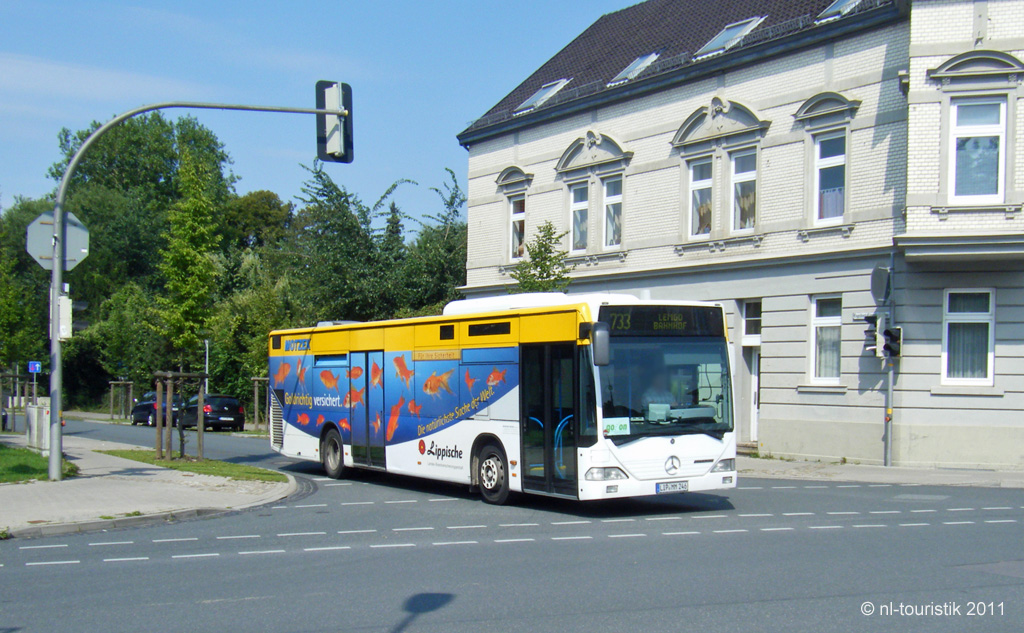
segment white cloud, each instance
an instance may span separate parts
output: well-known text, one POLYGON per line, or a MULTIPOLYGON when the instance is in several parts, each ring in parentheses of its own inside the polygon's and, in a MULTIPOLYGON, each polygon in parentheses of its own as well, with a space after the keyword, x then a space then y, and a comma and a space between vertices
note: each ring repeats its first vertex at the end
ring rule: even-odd
POLYGON ((13 97, 36 97, 59 98, 65 103, 80 101, 105 102, 151 102, 163 99, 197 99, 213 91, 202 84, 135 72, 48 60, 39 57, 0 52, 0 93, 7 102, 13 97))

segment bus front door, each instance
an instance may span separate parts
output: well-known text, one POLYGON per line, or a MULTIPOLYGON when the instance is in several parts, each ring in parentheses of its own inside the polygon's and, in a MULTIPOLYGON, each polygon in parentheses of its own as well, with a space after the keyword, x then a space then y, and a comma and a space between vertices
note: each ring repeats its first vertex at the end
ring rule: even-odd
POLYGON ((579 409, 577 389, 575 343, 522 345, 520 371, 522 470, 523 490, 578 497, 576 457, 576 413, 579 409))

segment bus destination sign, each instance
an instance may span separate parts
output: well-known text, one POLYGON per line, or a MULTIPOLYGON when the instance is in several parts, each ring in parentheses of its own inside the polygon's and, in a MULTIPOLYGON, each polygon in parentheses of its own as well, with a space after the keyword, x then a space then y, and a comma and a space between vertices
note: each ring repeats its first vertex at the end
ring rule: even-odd
POLYGON ((600 309, 599 320, 608 323, 611 335, 620 336, 724 336, 724 327, 722 311, 719 307, 705 306, 676 306, 672 305, 660 306, 604 306, 600 309))

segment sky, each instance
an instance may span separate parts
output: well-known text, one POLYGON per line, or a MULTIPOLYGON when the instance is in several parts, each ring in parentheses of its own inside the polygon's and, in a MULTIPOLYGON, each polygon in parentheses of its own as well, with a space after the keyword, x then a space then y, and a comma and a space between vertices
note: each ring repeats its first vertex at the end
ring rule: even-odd
MULTIPOLYGON (((17 196, 40 198, 56 188, 45 172, 59 157, 57 135, 62 127, 78 130, 144 104, 175 100, 313 108, 316 80, 342 81, 353 86, 354 163, 327 165, 331 178, 372 205, 394 181, 407 178, 420 184, 400 186, 393 198, 405 212, 417 217, 441 211, 440 199, 428 189, 446 182, 445 167, 453 169, 464 188, 468 156, 455 137, 603 14, 634 4, 636 0, 421 0, 245 2, 222 0, 163 2, 0 0, 0 209, 9 207, 17 196)), ((315 123, 313 115, 209 111, 188 111, 218 136, 233 160, 237 193, 266 189, 294 202, 315 156, 315 123)), ((170 110, 164 116, 178 117, 186 111, 170 110)))

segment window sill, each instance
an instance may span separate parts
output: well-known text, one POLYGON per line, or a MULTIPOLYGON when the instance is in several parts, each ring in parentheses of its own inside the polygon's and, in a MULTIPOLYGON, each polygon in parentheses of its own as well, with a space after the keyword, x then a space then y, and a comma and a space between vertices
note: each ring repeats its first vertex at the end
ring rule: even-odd
POLYGON ((595 266, 603 262, 608 262, 615 261, 624 262, 628 254, 628 251, 622 250, 604 252, 597 254, 570 254, 565 260, 566 264, 580 266, 595 266))
POLYGON ((848 391, 848 387, 844 385, 832 384, 803 384, 796 387, 798 393, 838 394, 843 394, 848 391))
POLYGON ((936 207, 936 206, 931 207, 931 213, 937 215, 939 220, 946 220, 951 213, 995 213, 1002 212, 1007 219, 1014 219, 1022 211, 1022 205, 998 204, 980 204, 958 203, 954 202, 947 206, 936 207))
POLYGON ((702 239, 684 244, 678 244, 674 248, 676 254, 682 256, 688 251, 697 250, 708 250, 713 253, 725 251, 728 247, 749 244, 756 248, 760 246, 764 239, 764 235, 760 234, 752 234, 739 237, 733 237, 721 240, 702 239))
POLYGON ((852 224, 847 224, 837 223, 818 226, 812 228, 800 229, 797 233, 800 240, 804 242, 809 241, 811 237, 834 232, 839 232, 843 238, 848 238, 856 226, 852 224))
POLYGON ((931 388, 930 395, 957 396, 1003 397, 1005 393, 1004 389, 999 389, 992 386, 976 385, 939 385, 931 388))

